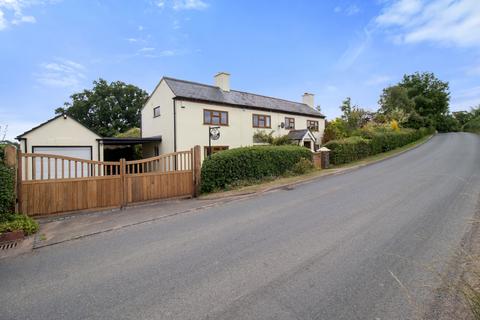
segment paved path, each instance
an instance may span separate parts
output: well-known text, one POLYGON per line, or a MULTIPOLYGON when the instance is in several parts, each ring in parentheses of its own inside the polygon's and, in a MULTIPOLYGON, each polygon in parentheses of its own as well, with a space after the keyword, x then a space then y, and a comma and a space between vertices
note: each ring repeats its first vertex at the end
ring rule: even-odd
POLYGON ((36 250, 31 254, 0 260, 0 318, 5 319, 373 319, 411 319, 431 297, 431 289, 423 285, 437 286, 438 282, 430 268, 441 270, 468 228, 480 195, 480 137, 470 134, 439 134, 421 147, 391 159, 341 175, 328 177, 288 190, 282 190, 156 221, 36 250))

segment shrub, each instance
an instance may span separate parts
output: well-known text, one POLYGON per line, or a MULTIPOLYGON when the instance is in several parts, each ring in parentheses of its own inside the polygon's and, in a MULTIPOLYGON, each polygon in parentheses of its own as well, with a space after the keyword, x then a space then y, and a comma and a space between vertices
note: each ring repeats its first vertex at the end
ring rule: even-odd
POLYGON ((303 147, 290 145, 283 146, 258 146, 237 148, 223 151, 212 155, 210 159, 205 159, 202 166, 201 179, 201 192, 210 192, 217 189, 222 189, 238 180, 257 180, 266 177, 275 177, 280 176, 290 170, 303 158, 310 160, 312 159, 312 154, 310 150, 303 147))
POLYGON ((433 128, 428 129, 422 128, 417 130, 411 129, 403 129, 398 131, 384 130, 386 131, 364 130, 360 132, 361 136, 354 136, 349 138, 338 140, 329 141, 325 146, 331 150, 330 157, 330 162, 333 164, 342 164, 354 161, 383 152, 389 151, 413 142, 425 136, 434 132, 433 128))
POLYGON ((1 214, 13 211, 15 204, 15 169, 7 167, 3 163, 0 159, 0 216, 1 214))
POLYGON ((463 131, 476 133, 480 133, 480 117, 477 117, 467 122, 463 127, 463 131))
POLYGON ((313 168, 313 164, 311 160, 304 158, 300 158, 298 162, 294 164, 294 165, 291 170, 295 175, 299 175, 304 174, 310 172, 313 168))
POLYGON ((29 235, 33 234, 37 232, 39 227, 37 222, 31 218, 25 215, 21 214, 4 214, 0 216, 0 234, 12 231, 23 230, 25 235, 29 235))
POLYGON ((370 154, 371 147, 370 146, 370 140, 357 136, 351 137, 339 140, 333 140, 324 145, 331 150, 330 155, 330 163, 335 164, 340 164, 347 163, 364 158, 370 154))
POLYGON ((274 136, 274 131, 269 132, 271 133, 266 133, 266 132, 262 130, 263 131, 256 131, 253 136, 253 138, 254 142, 259 143, 265 143, 273 145, 287 145, 292 144, 292 142, 288 136, 289 135, 285 135, 277 137, 274 136))

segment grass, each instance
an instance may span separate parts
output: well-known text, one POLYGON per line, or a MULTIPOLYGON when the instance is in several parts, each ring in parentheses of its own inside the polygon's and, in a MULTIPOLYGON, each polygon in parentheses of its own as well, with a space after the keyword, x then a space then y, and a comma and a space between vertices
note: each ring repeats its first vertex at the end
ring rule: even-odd
POLYGON ((361 166, 380 161, 415 147, 427 141, 433 135, 428 135, 414 142, 390 151, 365 158, 351 163, 333 166, 327 169, 315 169, 305 174, 292 176, 276 177, 267 177, 261 180, 239 181, 232 185, 230 185, 228 190, 215 192, 203 195, 199 198, 204 199, 208 199, 221 198, 231 196, 249 194, 265 191, 296 183, 301 183, 316 179, 316 178, 340 172, 354 167, 361 166))

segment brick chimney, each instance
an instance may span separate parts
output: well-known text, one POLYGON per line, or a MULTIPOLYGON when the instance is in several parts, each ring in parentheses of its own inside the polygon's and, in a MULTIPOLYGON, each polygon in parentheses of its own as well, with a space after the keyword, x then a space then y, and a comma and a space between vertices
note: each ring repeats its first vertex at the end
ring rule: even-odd
POLYGON ((310 93, 304 93, 302 97, 302 102, 307 105, 314 109, 315 108, 314 103, 314 94, 310 93))
POLYGON ((215 79, 215 86, 219 87, 222 91, 230 92, 230 74, 225 72, 220 72, 214 77, 215 79))

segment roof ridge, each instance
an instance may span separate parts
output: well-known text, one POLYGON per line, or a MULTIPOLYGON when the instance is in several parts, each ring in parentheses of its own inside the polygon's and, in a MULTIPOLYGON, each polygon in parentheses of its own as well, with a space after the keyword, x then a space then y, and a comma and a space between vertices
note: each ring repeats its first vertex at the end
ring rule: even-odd
MULTIPOLYGON (((274 99, 283 101, 296 104, 301 104, 309 108, 311 108, 311 107, 306 104, 302 102, 298 102, 285 99, 254 93, 244 91, 236 90, 229 90, 231 91, 253 95, 266 98, 274 99)), ((166 79, 176 81, 193 84, 209 87, 218 89, 221 90, 217 86, 186 80, 171 77, 165 76, 162 78, 166 79)), ((317 110, 312 108, 312 109, 312 110, 317 112, 321 115, 323 115, 322 113, 317 110)))

